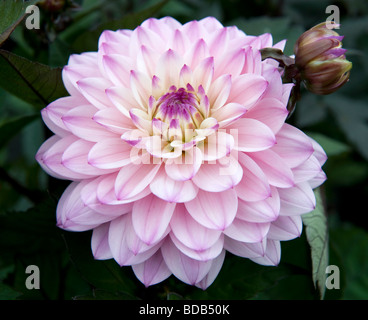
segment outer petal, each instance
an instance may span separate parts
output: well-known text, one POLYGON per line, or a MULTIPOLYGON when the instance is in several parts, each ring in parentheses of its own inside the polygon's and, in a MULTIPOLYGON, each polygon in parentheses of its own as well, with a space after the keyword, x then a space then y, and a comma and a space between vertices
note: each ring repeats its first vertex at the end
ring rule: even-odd
POLYGON ((235 218, 232 224, 224 230, 224 234, 231 238, 242 242, 253 243, 261 242, 265 236, 266 236, 270 226, 270 223, 253 223, 242 220, 235 218))
POLYGON ((196 198, 189 202, 185 203, 186 208, 193 218, 199 223, 208 228, 218 230, 225 230, 233 221, 237 212, 238 204, 237 196, 235 191, 231 189, 218 193, 208 192, 200 190, 196 198))
POLYGON ((275 266, 279 264, 281 256, 281 249, 280 242, 276 240, 267 240, 266 250, 264 256, 262 257, 255 258, 251 258, 251 260, 259 264, 269 266, 275 266))
POLYGON ((170 276, 171 272, 164 261, 160 249, 154 255, 142 263, 133 265, 132 268, 137 278, 147 287, 161 282, 170 276))
POLYGON ((278 240, 290 240, 300 236, 302 232, 302 220, 300 216, 280 216, 276 221, 272 222, 270 229, 267 236, 269 239, 278 240))
POLYGON ((281 202, 280 215, 298 215, 309 212, 315 209, 316 204, 316 200, 312 189, 307 182, 303 182, 298 184, 291 188, 285 189, 279 189, 279 193, 281 202))
POLYGON ((280 156, 271 150, 266 150, 258 152, 248 154, 257 164, 263 171, 266 175, 268 180, 271 185, 282 188, 286 188, 290 187, 294 185, 294 177, 291 169, 288 167, 280 156))
POLYGON ((176 205, 175 203, 170 203, 160 199, 153 195, 148 196, 135 202, 132 211, 132 220, 135 231, 141 240, 148 245, 154 244, 161 240, 165 233, 169 224, 176 205))
POLYGON ((183 254, 172 242, 171 240, 167 239, 162 246, 161 250, 164 260, 166 264, 170 270, 177 278, 186 283, 193 285, 197 283, 203 279, 208 273, 210 269, 212 264, 212 260, 206 261, 200 261, 192 259, 183 254))
POLYGON ((235 255, 246 258, 254 258, 261 257, 265 254, 267 239, 265 238, 260 242, 250 243, 242 242, 231 238, 227 236, 225 236, 224 248, 228 251, 235 255))
POLYGON ((271 129, 261 122, 254 119, 242 118, 233 123, 229 127, 231 132, 233 136, 237 137, 235 147, 236 150, 247 152, 254 152, 263 150, 268 149, 275 145, 276 139, 271 129))
POLYGON ((129 164, 132 162, 132 147, 128 144, 119 138, 111 138, 99 142, 94 145, 90 150, 88 154, 88 163, 93 166, 97 168, 106 169, 119 168, 129 164))
POLYGON ((211 267, 209 271, 205 277, 200 281, 195 284, 198 287, 204 290, 210 286, 214 281, 219 273, 223 264, 225 257, 225 250, 223 250, 220 255, 213 259, 211 267))
POLYGON ((258 201, 263 200, 270 196, 271 192, 270 186, 268 182, 267 178, 256 162, 249 157, 243 152, 238 152, 238 159, 243 169, 243 177, 241 181, 236 185, 235 189, 239 198, 245 201, 258 201))
POLYGON ((222 232, 218 230, 209 229, 200 224, 195 220, 191 216, 188 212, 183 204, 178 204, 175 209, 174 214, 170 222, 171 229, 176 238, 186 246, 191 249, 199 251, 208 249, 218 240, 222 232))
POLYGON ((82 201, 80 196, 80 192, 86 183, 87 182, 72 182, 64 192, 58 203, 57 210, 57 225, 61 228, 68 230, 75 231, 83 231, 92 229, 105 222, 110 220, 105 216, 99 214, 90 208, 84 205, 82 201))
POLYGON ((114 258, 121 266, 125 265, 129 265, 138 264, 143 262, 152 256, 159 248, 160 244, 152 246, 148 246, 142 241, 138 237, 135 233, 132 223, 131 219, 131 215, 127 214, 115 219, 110 224, 108 238, 109 245, 114 258))
POLYGON ((305 135, 302 131, 288 124, 284 124, 280 131, 276 134, 277 143, 272 150, 276 152, 284 161, 289 167, 293 168, 303 163, 312 155, 314 151, 313 146, 309 137, 305 135))
POLYGON ((105 223, 96 228, 93 229, 91 244, 93 255, 95 259, 101 260, 105 260, 113 258, 108 242, 109 223, 105 223))

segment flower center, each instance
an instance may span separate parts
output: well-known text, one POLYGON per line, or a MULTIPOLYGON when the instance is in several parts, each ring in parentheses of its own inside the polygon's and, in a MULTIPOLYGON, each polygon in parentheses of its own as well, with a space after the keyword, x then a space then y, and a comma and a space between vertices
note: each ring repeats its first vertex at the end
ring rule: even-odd
POLYGON ((198 128, 204 119, 204 117, 199 110, 199 101, 194 92, 183 88, 178 89, 174 86, 172 86, 169 92, 159 98, 156 107, 156 111, 153 117, 170 125, 174 124, 180 127, 183 131, 187 129, 194 129, 198 128))

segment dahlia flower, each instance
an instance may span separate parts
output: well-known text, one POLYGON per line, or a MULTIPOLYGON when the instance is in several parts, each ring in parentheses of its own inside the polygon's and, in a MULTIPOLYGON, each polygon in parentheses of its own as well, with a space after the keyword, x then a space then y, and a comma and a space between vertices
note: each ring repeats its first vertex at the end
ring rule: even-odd
MULTIPOLYGON (((57 225, 65 230, 76 231, 93 230, 91 245, 95 259, 115 259, 120 266, 131 266, 138 279, 147 286, 161 282, 172 274, 184 282, 205 289, 214 281, 222 266, 226 251, 264 265, 277 265, 280 260, 280 242, 298 237, 302 231, 301 215, 315 209, 315 199, 313 189, 326 179, 321 167, 327 157, 321 147, 297 128, 285 123, 288 112, 286 108, 292 84, 283 84, 277 62, 261 59, 259 49, 272 46, 272 35, 248 36, 235 27, 225 27, 212 17, 182 24, 170 17, 159 19, 148 19, 134 30, 104 31, 99 38, 98 51, 72 55, 63 70, 63 81, 70 95, 55 101, 42 110, 43 121, 55 133, 39 149, 36 158, 44 170, 55 178, 72 180, 57 205, 57 225)), ((283 49, 285 41, 273 45, 283 49)))

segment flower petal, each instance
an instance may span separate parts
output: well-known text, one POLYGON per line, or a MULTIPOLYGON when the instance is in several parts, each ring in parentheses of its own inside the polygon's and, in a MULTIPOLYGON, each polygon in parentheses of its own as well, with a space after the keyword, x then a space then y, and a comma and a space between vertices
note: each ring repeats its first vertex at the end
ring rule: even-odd
POLYGON ((213 283, 220 271, 224 261, 226 252, 224 249, 219 256, 212 260, 212 264, 210 269, 206 276, 200 281, 195 284, 195 285, 203 290, 207 288, 213 283))
POLYGON ((166 240, 162 246, 161 250, 164 260, 166 264, 170 270, 177 278, 186 283, 193 285, 197 283, 203 279, 208 273, 210 269, 212 264, 212 260, 206 261, 199 261, 188 257, 184 254, 173 244, 171 240, 166 240))
POLYGON ((176 238, 187 247, 198 251, 202 251, 207 249, 211 247, 219 238, 222 232, 218 230, 209 229, 200 224, 195 220, 191 216, 183 204, 177 204, 175 211, 172 218, 170 222, 171 229, 176 238))
POLYGON ((113 258, 108 242, 109 223, 105 223, 93 229, 91 244, 92 252, 95 259, 100 260, 105 260, 113 258))
POLYGON ((239 219, 235 218, 231 225, 224 230, 224 234, 229 237, 235 240, 243 242, 252 243, 261 242, 264 237, 266 236, 270 226, 270 223, 254 223, 239 219))
POLYGON ((279 241, 275 240, 267 240, 266 250, 264 255, 263 257, 251 258, 251 260, 261 265, 270 266, 276 266, 279 264, 281 256, 281 246, 279 241))
POLYGON ((240 151, 249 152, 253 152, 265 150, 270 148, 275 145, 276 139, 271 129, 261 122, 257 120, 248 118, 239 119, 228 127, 230 129, 230 133, 237 138, 236 140, 235 149, 240 151))
POLYGON ((153 180, 150 184, 150 188, 153 194, 162 199, 169 202, 179 203, 184 202, 190 201, 195 198, 198 192, 198 188, 193 182, 189 180, 185 181, 180 181, 171 179, 165 171, 163 167, 157 174, 153 180))
POLYGON ((192 179, 196 174, 201 166, 202 160, 202 154, 200 150, 196 147, 194 147, 187 151, 180 157, 172 159, 167 159, 165 166, 165 170, 167 175, 172 179, 180 181, 184 181, 192 179))
POLYGON ((235 255, 246 258, 254 258, 263 256, 265 252, 267 241, 265 237, 261 242, 249 243, 236 240, 229 237, 225 236, 224 248, 228 251, 235 255))
POLYGON ((281 206, 280 211, 280 215, 298 215, 309 212, 315 209, 316 204, 316 200, 312 189, 307 182, 303 182, 298 184, 291 188, 285 189, 279 189, 280 201, 281 206))
POLYGON ((189 202, 185 203, 186 208, 193 218, 199 223, 208 228, 218 230, 224 230, 233 222, 238 208, 238 199, 235 191, 231 189, 218 193, 208 192, 200 190, 196 198, 189 202))
POLYGON ((238 159, 243 169, 243 176, 241 180, 235 187, 235 189, 239 198, 245 201, 258 201, 263 200, 269 197, 271 193, 271 189, 266 176, 254 160, 253 160, 243 152, 238 152, 238 159))
POLYGON ((171 272, 168 268, 163 258, 160 249, 155 254, 145 261, 139 264, 136 264, 132 266, 133 271, 137 278, 147 287, 158 283, 163 281, 168 278, 171 274, 171 272))
POLYGON ((227 190, 232 188, 238 184, 241 180, 243 175, 243 171, 236 158, 231 155, 229 157, 225 157, 218 160, 214 164, 208 163, 203 164, 197 173, 192 180, 197 186, 203 190, 211 192, 219 192, 227 190))
POLYGON ((280 240, 284 241, 293 239, 300 236, 302 232, 302 225, 303 227, 301 216, 295 215, 297 216, 279 216, 277 220, 271 223, 270 229, 267 236, 269 239, 276 240, 280 240))
POLYGON ((137 164, 133 163, 125 166, 121 168, 115 182, 115 190, 118 200, 121 200, 133 197, 142 191, 151 183, 154 178, 160 167, 160 164, 137 164))
POLYGON ((132 211, 132 218, 133 226, 139 238, 145 243, 149 245, 154 244, 161 240, 165 233, 168 227, 175 208, 176 203, 170 203, 159 198, 151 194, 144 198, 135 202, 132 211))

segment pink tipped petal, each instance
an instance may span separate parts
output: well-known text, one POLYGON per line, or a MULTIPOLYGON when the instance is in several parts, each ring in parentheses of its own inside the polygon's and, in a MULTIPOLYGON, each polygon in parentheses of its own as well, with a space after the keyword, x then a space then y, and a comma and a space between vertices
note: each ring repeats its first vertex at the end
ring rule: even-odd
POLYGON ((88 104, 88 103, 84 98, 80 97, 76 97, 70 96, 72 97, 64 97, 57 100, 48 105, 47 107, 42 110, 42 117, 45 123, 51 131, 60 136, 65 136, 70 133, 68 128, 67 128, 62 120, 63 115, 64 115, 72 109, 78 106, 88 104))
POLYGON ((108 108, 99 111, 93 115, 93 119, 94 121, 107 129, 112 132, 116 133, 120 135, 127 131, 135 128, 134 124, 132 123, 131 119, 127 118, 128 117, 123 116, 121 112, 115 108, 108 108))
POLYGON ((243 105, 236 103, 230 103, 223 106, 212 113, 212 117, 214 117, 218 122, 220 128, 224 127, 230 124, 244 115, 247 111, 247 110, 243 105))
POLYGON ((193 181, 197 186, 203 190, 211 192, 219 192, 227 190, 232 188, 238 184, 241 180, 243 175, 243 171, 236 158, 230 155, 229 157, 225 157, 220 159, 214 164, 209 163, 203 164, 197 174, 193 177, 193 181))
POLYGON ((212 260, 206 261, 200 261, 190 258, 184 254, 173 244, 171 240, 166 240, 162 246, 161 252, 163 257, 166 264, 170 270, 177 278, 186 283, 193 285, 197 283, 203 279, 208 273, 210 269, 212 264, 212 260))
POLYGON ((124 56, 120 54, 110 54, 108 55, 104 55, 102 59, 102 63, 106 72, 106 73, 113 84, 119 86, 129 87, 130 83, 130 69, 134 61, 129 57, 124 56))
POLYGON ((105 222, 109 221, 109 218, 99 214, 94 211, 87 206, 85 206, 81 199, 80 194, 80 190, 84 187, 85 183, 73 182, 68 187, 64 192, 60 199, 58 203, 57 210, 57 226, 66 230, 75 231, 83 231, 92 229, 101 224, 105 222))
POLYGON ((222 232, 218 230, 209 229, 200 224, 195 220, 191 216, 183 204, 178 204, 175 209, 174 214, 170 222, 171 229, 176 238, 187 247, 198 251, 202 251, 207 249, 211 247, 219 238, 222 232))
POLYGON ((249 118, 255 119, 263 123, 271 129, 274 134, 275 134, 280 130, 283 125, 288 114, 285 104, 278 100, 274 98, 266 98, 259 101, 247 112, 246 117, 249 118))
POLYGON ((132 220, 134 229, 141 240, 148 245, 154 244, 161 240, 165 233, 170 222, 176 204, 167 202, 153 195, 150 195, 134 203, 132 214, 132 220))
POLYGON ((179 250, 184 254, 190 258, 201 261, 207 261, 212 260, 219 256, 223 249, 223 246, 224 238, 222 234, 219 239, 210 247, 208 249, 200 250, 196 250, 189 248, 182 243, 182 242, 177 239, 173 233, 170 233, 170 237, 172 241, 179 250))
POLYGON ((243 169, 243 177, 240 182, 236 185, 235 189, 239 198, 245 201, 258 201, 263 200, 269 197, 271 193, 271 189, 266 176, 254 160, 253 160, 243 152, 238 152, 238 159, 243 169))
POLYGON ((89 141, 96 142, 106 138, 110 138, 116 136, 115 134, 107 130, 102 126, 94 121, 93 118, 95 114, 98 110, 90 105, 85 105, 74 108, 61 117, 66 127, 76 136, 82 139, 89 141))
POLYGON ((113 105, 114 106, 126 117, 130 120, 130 117, 129 110, 133 108, 137 107, 137 103, 132 93, 129 89, 121 87, 111 87, 105 90, 107 96, 113 105))
POLYGON ((261 223, 275 221, 278 217, 280 209, 280 200, 276 187, 271 190, 273 191, 271 196, 264 200, 258 201, 247 202, 239 199, 237 218, 243 220, 250 222, 261 223))
POLYGON ((192 179, 196 174, 201 167, 202 159, 202 154, 200 150, 196 147, 194 147, 186 152, 180 157, 172 159, 168 159, 165 164, 165 170, 167 175, 172 179, 180 181, 184 181, 192 179))
POLYGON ((304 181, 309 181, 318 175, 319 175, 322 170, 319 162, 316 157, 312 155, 310 158, 300 165, 292 169, 295 179, 295 183, 306 182, 304 181))
POLYGON ((270 223, 255 223, 249 222, 235 218, 231 225, 224 230, 224 234, 229 237, 235 240, 248 243, 254 243, 261 242, 264 237, 266 236, 268 231, 270 227, 270 223))
POLYGON ((253 152, 265 150, 270 148, 275 145, 276 141, 275 137, 271 129, 261 122, 257 120, 253 119, 246 118, 242 118, 233 123, 229 126, 230 130, 237 139, 236 140, 237 144, 235 145, 235 149, 246 152, 253 152))
POLYGON ((157 64, 155 75, 163 81, 163 87, 168 89, 171 85, 178 86, 179 82, 179 77, 180 71, 184 65, 184 61, 182 60, 181 56, 171 49, 170 49, 162 55, 159 60, 157 64))
POLYGON ((236 215, 238 205, 238 201, 236 193, 233 189, 230 189, 219 193, 209 192, 200 190, 196 198, 189 202, 185 203, 186 208, 193 218, 199 223, 208 228, 218 230, 224 230, 232 223, 236 215))
POLYGON ((249 243, 236 240, 226 236, 225 238, 224 247, 225 249, 235 255, 246 258, 255 258, 263 256, 265 253, 266 245, 267 241, 265 237, 261 242, 249 243))
POLYGON ((216 110, 223 106, 227 101, 231 90, 232 84, 231 77, 229 74, 225 74, 219 77, 212 83, 207 95, 209 99, 211 107, 212 110, 216 110))
POLYGON ((88 154, 93 146, 96 145, 92 142, 90 142, 80 139, 70 145, 64 152, 62 156, 62 164, 67 168, 74 172, 88 175, 95 176, 106 174, 112 172, 111 170, 106 170, 94 167, 88 163, 88 154))
POLYGON ((268 86, 268 82, 261 76, 252 74, 244 74, 234 79, 229 97, 229 101, 240 104, 249 109, 262 95, 268 86))
POLYGON ((214 70, 214 59, 212 56, 207 58, 200 62, 198 66, 194 69, 193 74, 193 78, 194 82, 192 84, 195 89, 196 89, 201 85, 202 85, 205 92, 207 92, 211 84, 213 76, 214 70))
POLYGON ((294 186, 294 177, 292 172, 290 168, 288 167, 280 156, 271 150, 266 150, 258 152, 249 154, 251 157, 263 171, 266 175, 268 180, 271 185, 282 188, 288 188, 294 186))
POLYGON ((84 78, 77 82, 78 87, 86 99, 94 106, 99 109, 103 109, 112 105, 105 93, 105 90, 113 85, 109 80, 102 78, 84 78))
POLYGON ((109 223, 105 223, 94 229, 93 230, 91 244, 92 252, 95 259, 100 260, 105 260, 113 258, 108 242, 109 223))
POLYGON ((316 204, 316 200, 312 189, 307 182, 303 182, 298 184, 291 188, 287 189, 279 189, 280 200, 281 202, 280 215, 298 215, 309 212, 315 209, 316 204))
POLYGON ((280 216, 277 220, 271 223, 270 229, 267 236, 269 239, 276 240, 284 241, 293 239, 300 236, 302 232, 302 220, 300 216, 280 216))
POLYGON ((139 238, 135 233, 133 228, 131 215, 124 215, 117 218, 110 223, 108 238, 108 242, 113 256, 120 266, 138 264, 143 262, 150 258, 160 248, 160 244, 152 246, 148 246, 142 241, 139 238))
POLYGON ((259 264, 267 266, 276 266, 279 264, 281 256, 281 246, 279 241, 275 240, 267 240, 266 251, 263 257, 255 258, 251 258, 251 260, 259 264))
POLYGON ((273 149, 284 161, 289 167, 293 168, 301 164, 307 160, 313 153, 314 149, 309 137, 305 135, 302 131, 288 124, 284 124, 280 131, 276 134, 277 143, 273 149))
POLYGON ((52 175, 58 178, 70 180, 78 180, 91 178, 91 176, 83 173, 75 172, 69 169, 63 165, 62 161, 62 157, 66 149, 72 144, 79 140, 75 136, 70 135, 60 139, 53 139, 53 137, 47 140, 41 148, 45 150, 43 154, 42 153, 38 155, 39 159, 39 162, 43 164, 52 175), (46 146, 48 148, 46 151, 46 146))
POLYGON ((147 109, 149 98, 151 94, 150 93, 152 90, 152 82, 150 78, 145 74, 138 71, 133 71, 133 69, 130 73, 130 88, 133 95, 136 101, 143 110, 147 109))
POLYGON ((319 162, 322 167, 325 162, 326 162, 327 158, 327 156, 325 152, 321 146, 320 144, 319 144, 313 139, 309 137, 310 140, 312 144, 314 152, 313 153, 314 157, 315 156, 319 162))
POLYGON ((189 201, 193 200, 196 196, 198 192, 198 188, 193 182, 189 180, 185 181, 180 181, 171 179, 165 172, 164 168, 162 168, 151 183, 150 188, 153 194, 162 199, 169 202, 180 203, 189 201))
POLYGON ((154 255, 145 261, 139 264, 136 264, 132 266, 133 271, 137 278, 147 287, 161 282, 168 278, 171 274, 171 273, 162 257, 161 251, 159 249, 154 255))
POLYGON ((327 177, 325 173, 321 170, 314 178, 308 181, 308 182, 312 188, 313 189, 318 187, 324 183, 326 181, 327 177))
POLYGON ((206 276, 200 281, 195 284, 195 285, 203 290, 207 289, 215 280, 220 271, 224 261, 226 252, 224 249, 219 256, 212 260, 212 264, 210 269, 206 276))
POLYGON ((197 41, 196 41, 186 53, 184 57, 184 59, 185 63, 189 65, 192 69, 193 71, 200 63, 200 62, 209 57, 209 50, 207 45, 203 38, 201 38, 197 41))
POLYGON ((241 48, 239 49, 232 51, 234 52, 227 53, 223 55, 217 60, 215 62, 215 72, 214 77, 215 79, 222 75, 223 74, 231 74, 234 78, 240 75, 241 72, 243 68, 245 61, 246 52, 245 49, 241 48))
POLYGON ((132 151, 132 147, 128 144, 119 138, 110 138, 97 143, 93 145, 88 154, 88 163, 93 166, 97 168, 106 169, 117 169, 122 167, 131 163, 133 159, 132 151))
POLYGON ((118 199, 121 200, 133 197, 142 191, 151 183, 159 169, 161 165, 149 164, 138 164, 132 163, 121 168, 115 182, 115 191, 118 199))

